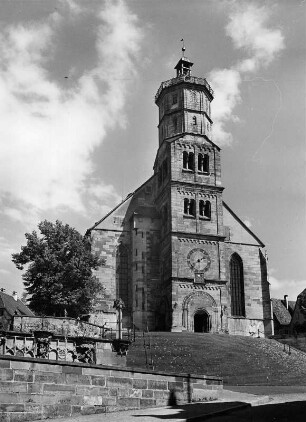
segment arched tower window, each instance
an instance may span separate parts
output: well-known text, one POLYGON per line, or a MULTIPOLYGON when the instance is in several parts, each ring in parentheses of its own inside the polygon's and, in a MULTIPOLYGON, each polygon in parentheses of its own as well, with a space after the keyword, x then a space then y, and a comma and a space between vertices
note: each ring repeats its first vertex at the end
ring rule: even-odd
POLYGON ((193 116, 192 122, 193 120, 193 125, 196 126, 197 124, 197 120, 196 116, 193 116))
POLYGON ((204 206, 204 216, 209 219, 211 218, 211 205, 210 201, 205 201, 204 206))
POLYGON ((189 152, 185 151, 183 153, 183 168, 186 169, 188 168, 188 153, 189 152))
POLYGON ((198 154, 198 171, 208 173, 209 171, 209 155, 207 154, 200 154, 202 153, 198 154))
POLYGON ((117 287, 118 297, 122 299, 124 303, 126 308, 128 307, 128 252, 126 247, 121 244, 117 247, 116 262, 117 287))
POLYGON ((211 205, 210 201, 206 201, 200 200, 199 203, 199 212, 200 216, 204 217, 207 219, 211 219, 211 205))
POLYGON ((186 215, 195 216, 195 201, 196 200, 192 199, 185 198, 184 201, 184 214, 186 215))
POLYGON ((242 259, 236 253, 232 255, 230 262, 230 277, 231 299, 231 312, 232 316, 240 316, 245 317, 245 303, 244 288, 243 265, 242 259))
POLYGON ((194 154, 195 153, 191 152, 184 151, 183 154, 183 168, 186 169, 190 170, 194 170, 194 154))

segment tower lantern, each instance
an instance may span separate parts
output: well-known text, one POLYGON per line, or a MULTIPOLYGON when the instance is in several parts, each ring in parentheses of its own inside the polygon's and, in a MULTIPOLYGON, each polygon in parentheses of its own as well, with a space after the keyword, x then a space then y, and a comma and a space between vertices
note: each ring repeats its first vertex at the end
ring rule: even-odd
POLYGON ((179 61, 175 67, 175 68, 177 72, 177 77, 183 76, 185 75, 190 76, 191 74, 191 68, 193 65, 193 64, 188 58, 184 57, 182 57, 179 61))
POLYGON ((193 64, 186 56, 185 58, 185 53, 186 47, 185 49, 184 39, 181 39, 182 45, 182 56, 181 58, 175 67, 175 68, 177 72, 177 77, 184 76, 186 75, 189 76, 191 75, 191 68, 193 65, 193 64))

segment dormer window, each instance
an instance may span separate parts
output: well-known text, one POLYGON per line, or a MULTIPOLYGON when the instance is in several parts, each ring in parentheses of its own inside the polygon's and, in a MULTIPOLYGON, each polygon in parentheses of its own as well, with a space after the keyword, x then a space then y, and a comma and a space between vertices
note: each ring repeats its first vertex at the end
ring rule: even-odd
POLYGON ((177 94, 173 94, 172 99, 172 103, 173 105, 177 104, 178 100, 178 98, 177 94))

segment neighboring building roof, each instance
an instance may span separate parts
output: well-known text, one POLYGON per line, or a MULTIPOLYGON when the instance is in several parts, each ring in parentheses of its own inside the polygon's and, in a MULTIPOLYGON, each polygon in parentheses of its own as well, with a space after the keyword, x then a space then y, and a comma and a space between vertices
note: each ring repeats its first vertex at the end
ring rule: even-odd
POLYGON ((306 289, 304 289, 297 297, 297 298, 306 299, 306 289))
POLYGON ((3 292, 0 292, 0 309, 5 309, 11 316, 18 314, 16 315, 34 316, 35 314, 19 299, 15 300, 13 296, 11 296, 3 292))
POLYGON ((276 319, 279 323, 281 325, 289 325, 291 321, 291 315, 289 311, 286 307, 281 299, 277 299, 273 298, 270 300, 272 301, 273 309, 273 314, 276 319))
POLYGON ((288 301, 288 308, 291 315, 293 314, 295 308, 296 302, 297 301, 288 301))

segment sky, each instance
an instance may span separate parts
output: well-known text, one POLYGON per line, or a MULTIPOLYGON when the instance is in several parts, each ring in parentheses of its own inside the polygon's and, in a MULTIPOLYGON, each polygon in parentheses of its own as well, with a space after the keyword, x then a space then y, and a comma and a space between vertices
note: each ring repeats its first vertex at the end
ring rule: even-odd
POLYGON ((174 68, 181 55, 181 38, 185 41, 186 55, 193 63, 193 75, 206 78, 216 93, 211 109, 214 123, 213 141, 222 148, 222 177, 225 201, 266 245, 272 296, 281 298, 286 293, 292 301, 306 286, 305 119, 306 70, 305 59, 306 32, 305 28, 306 0, 125 0, 97 1, 57 0, 1 0, 0 5, 0 187, 0 284, 9 294, 15 289, 20 296, 23 290, 22 274, 11 261, 11 254, 19 251, 25 240, 24 234, 36 229, 39 222, 45 219, 69 224, 83 233, 113 207, 152 175, 154 160, 158 145, 157 129, 158 115, 154 97, 160 83, 175 76, 174 68))

